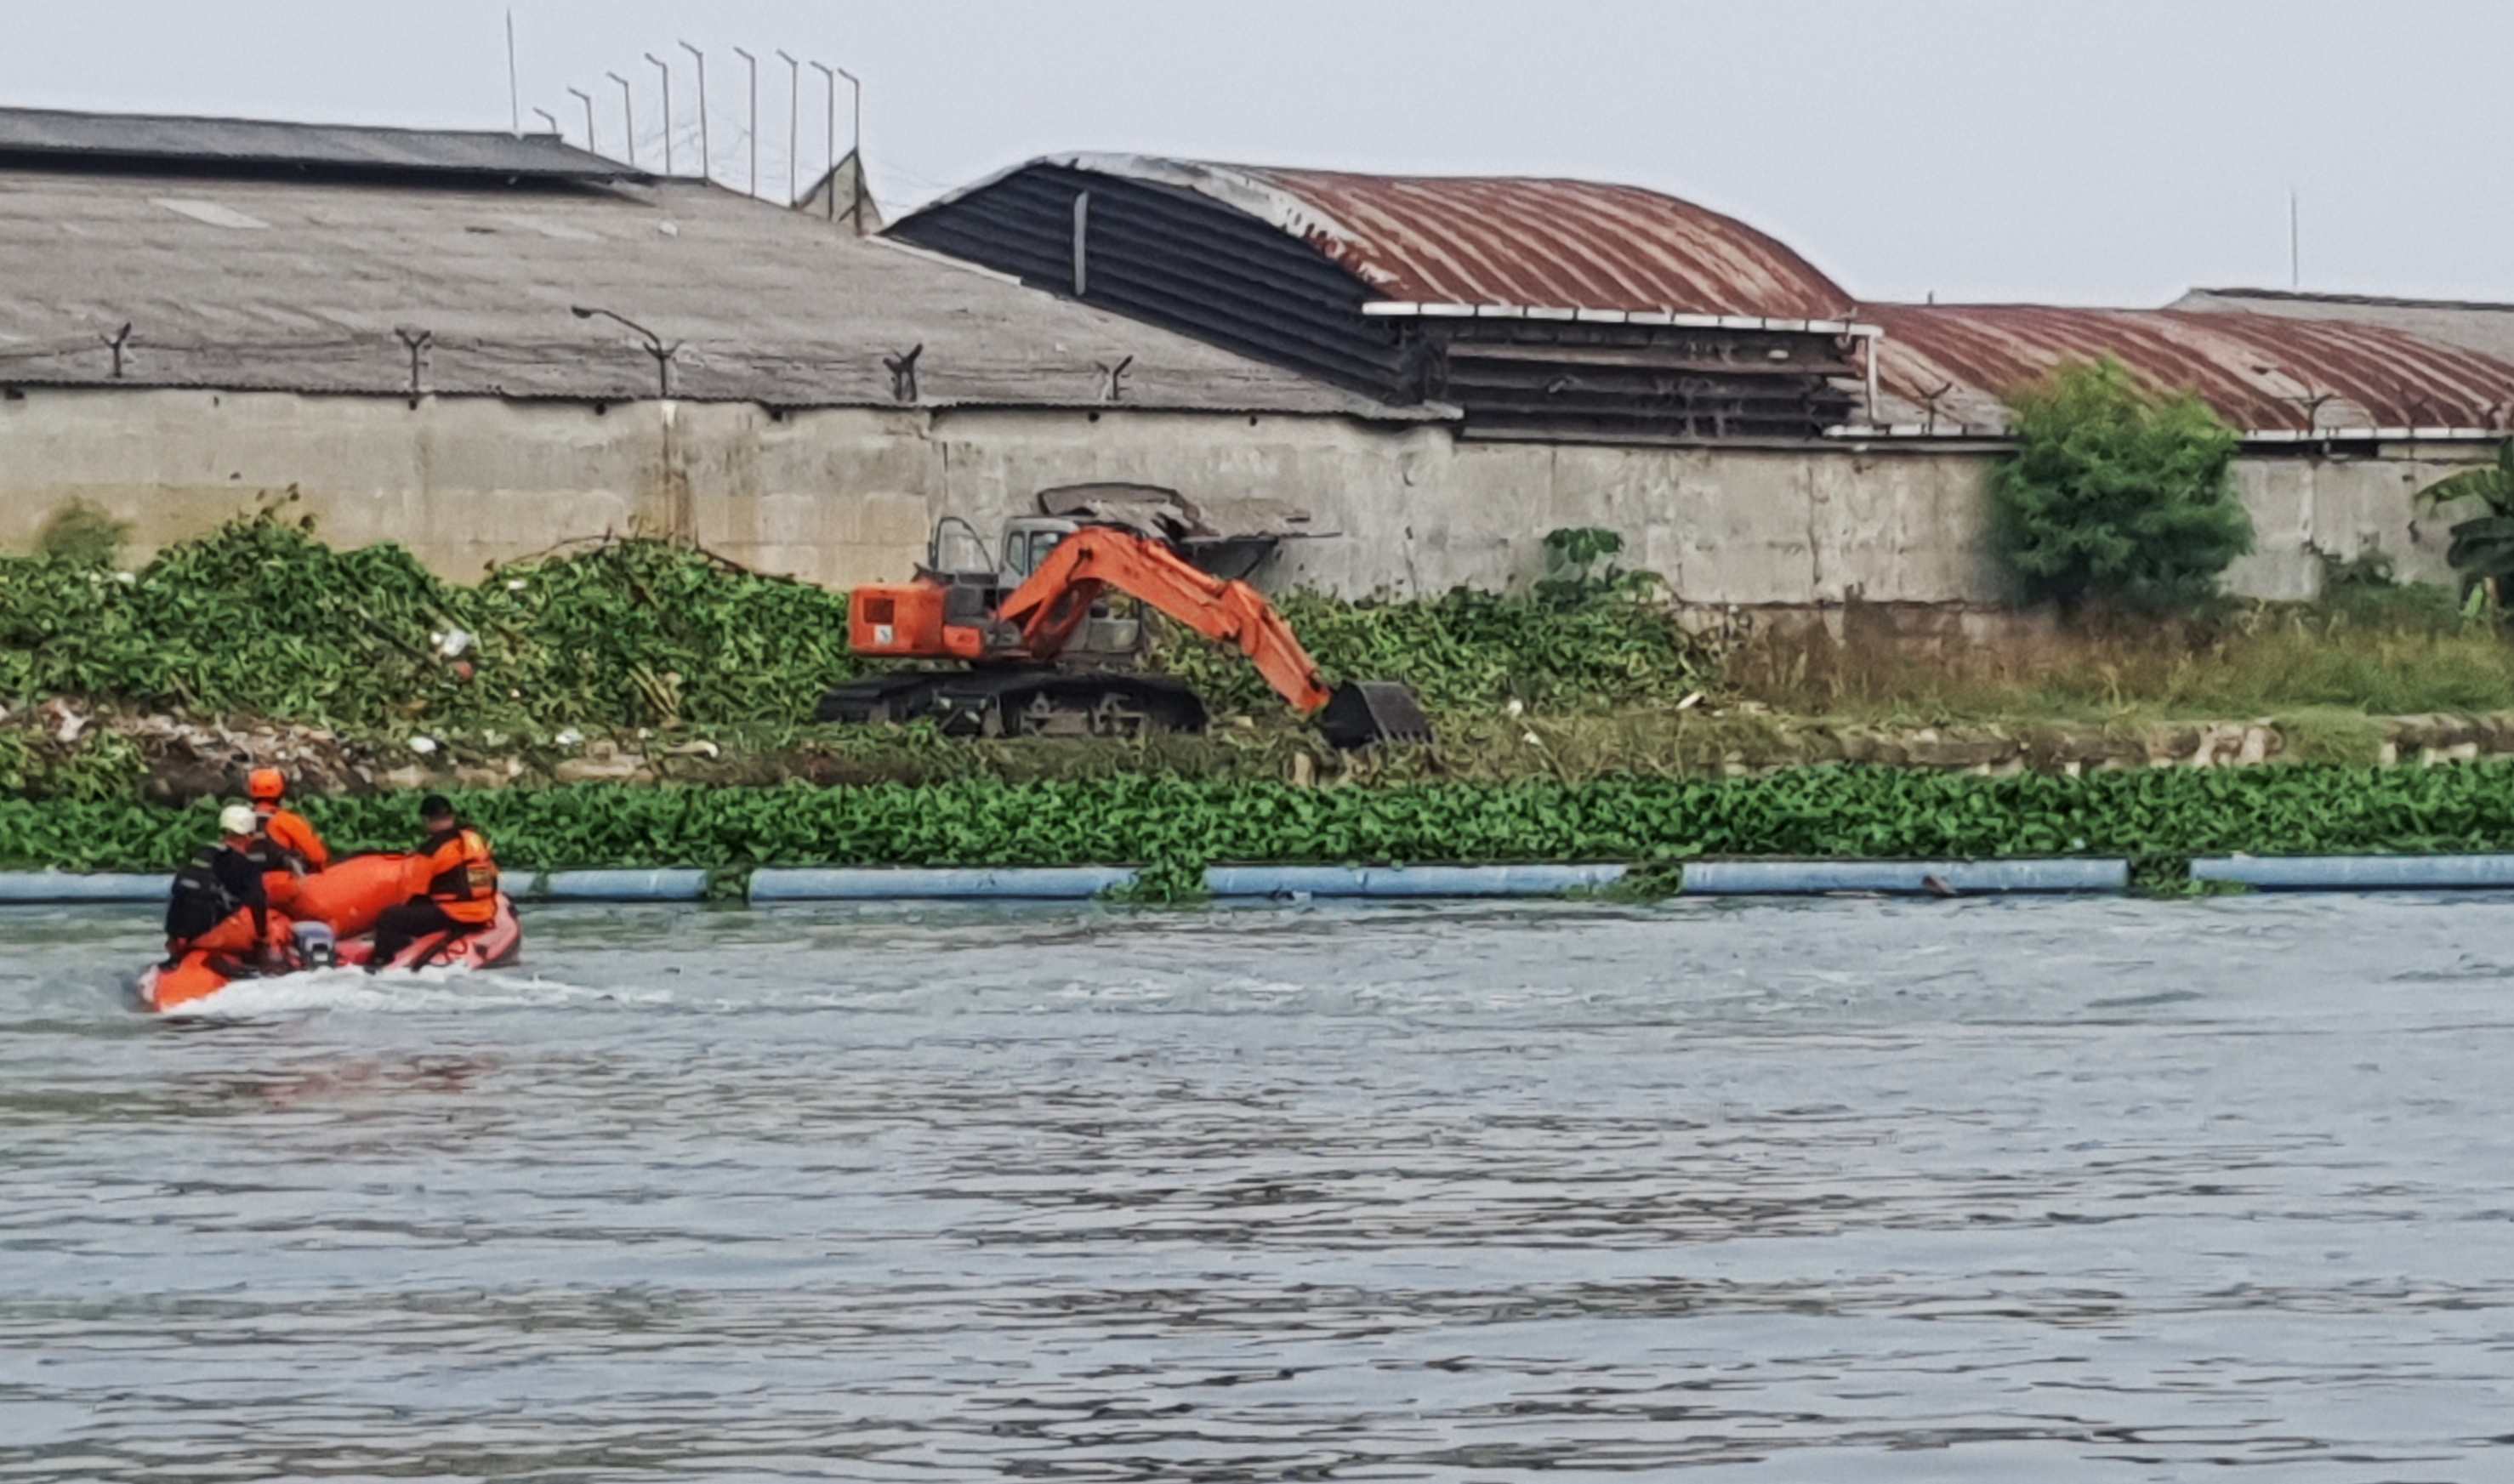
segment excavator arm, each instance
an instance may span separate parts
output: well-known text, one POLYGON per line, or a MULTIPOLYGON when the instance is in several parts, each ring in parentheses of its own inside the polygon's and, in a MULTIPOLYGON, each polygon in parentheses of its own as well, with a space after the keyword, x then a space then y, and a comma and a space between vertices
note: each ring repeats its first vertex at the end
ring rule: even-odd
POLYGON ((1279 614, 1248 583, 1221 579, 1194 567, 1157 542, 1113 528, 1089 527, 1066 537, 998 610, 997 617, 1022 628, 1024 650, 1042 662, 1056 660, 1105 592, 1114 590, 1135 598, 1216 642, 1235 643, 1254 663, 1269 684, 1305 717, 1327 705, 1332 694, 1317 666, 1279 614))

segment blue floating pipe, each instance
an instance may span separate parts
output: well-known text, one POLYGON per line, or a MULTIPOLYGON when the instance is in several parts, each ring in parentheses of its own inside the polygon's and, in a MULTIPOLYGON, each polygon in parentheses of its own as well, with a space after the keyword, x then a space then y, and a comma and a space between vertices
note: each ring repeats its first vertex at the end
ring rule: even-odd
POLYGON ((2514 855, 2455 855, 2448 856, 2367 856, 2262 858, 2245 857, 2194 859, 2189 869, 2194 880, 2239 883, 2262 889, 2352 891, 2514 888, 2514 855))
POLYGON ((1084 900, 1132 883, 1137 873, 1133 868, 1110 866, 1024 868, 763 868, 751 872, 749 889, 751 902, 938 900, 1084 900))
POLYGON ((1848 892, 1933 895, 1932 879, 1955 894, 2035 892, 2121 892, 2129 885, 2129 862, 2117 858, 1966 862, 1886 862, 1859 861, 1687 862, 1683 869, 1681 892, 1695 895, 1808 895, 1848 892))
POLYGON ((141 902, 165 903, 171 893, 172 876, 168 874, 78 873, 45 871, 0 873, 0 903, 141 902))
POLYGON ((1289 897, 1401 899, 1555 896, 1612 885, 1627 873, 1623 864, 1561 864, 1365 866, 1336 865, 1214 866, 1206 869, 1206 891, 1218 898, 1289 897))
POLYGON ((707 894, 709 872, 700 868, 666 868, 662 869, 599 869, 551 871, 543 875, 539 883, 542 896, 551 900, 632 902, 686 902, 703 900, 707 894))

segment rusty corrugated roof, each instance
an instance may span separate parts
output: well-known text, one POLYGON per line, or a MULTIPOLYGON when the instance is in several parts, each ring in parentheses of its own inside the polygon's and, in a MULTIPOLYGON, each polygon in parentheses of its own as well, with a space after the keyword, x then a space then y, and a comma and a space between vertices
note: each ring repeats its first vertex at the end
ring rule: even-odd
MULTIPOLYGON (((1128 154, 1076 153, 1037 162, 1196 191, 1306 241, 1390 301, 1404 303, 1742 316, 1763 319, 1837 321, 1847 317, 1853 298, 1786 245, 1741 221, 1675 197, 1638 187, 1553 179, 1389 176, 1243 166, 1128 154)), ((993 183, 998 175, 942 199, 947 202, 993 183)))
POLYGON ((2032 305, 1867 305, 1858 312, 1886 332, 1877 348, 1881 393, 1908 407, 1881 409, 1880 421, 1902 422, 1926 417, 1939 431, 1995 430, 2006 426, 2003 397, 2063 363, 2111 355, 2159 389, 2192 390, 2243 432, 2305 432, 2346 428, 2500 428, 2514 416, 2514 363, 2375 324, 2236 313, 2075 308, 2032 305))
POLYGON ((1347 230, 1343 240, 1314 238, 1320 250, 1392 299, 1426 303, 1495 304, 1840 320, 1851 309, 1852 298, 1790 248, 1738 221, 1672 196, 1631 186, 1547 179, 1401 177, 1255 168, 1247 173, 1305 201, 1347 230))

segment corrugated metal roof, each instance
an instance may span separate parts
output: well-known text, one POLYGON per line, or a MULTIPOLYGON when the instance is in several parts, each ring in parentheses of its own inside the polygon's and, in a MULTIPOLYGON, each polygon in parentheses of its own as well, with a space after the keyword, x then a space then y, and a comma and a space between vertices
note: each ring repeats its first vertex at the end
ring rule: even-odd
POLYGON ((2245 289, 2196 289, 2169 306, 2175 309, 2360 322, 2385 326, 2507 360, 2514 360, 2514 304, 2478 301, 2418 300, 2387 297, 2245 289))
POLYGON ((2035 381, 2061 363, 2112 355, 2155 387, 2193 390, 2241 431, 2263 432, 2382 428, 2497 428, 2514 419, 2514 363, 2377 324, 2221 312, 2094 309, 2025 305, 1868 305, 1859 312, 1885 329, 1879 341, 1880 423, 1929 423, 1936 432, 1995 432, 2007 426, 2003 395, 2035 381))
POLYGON ((432 333, 420 383, 427 392, 607 400, 655 397, 656 365, 620 326, 571 315, 571 304, 610 308, 684 344, 674 364, 676 396, 786 406, 900 406, 886 360, 918 345, 915 404, 1341 414, 1386 421, 1424 418, 1131 318, 1036 293, 994 274, 692 180, 521 194, 502 189, 0 170, 0 383, 154 385, 404 395, 411 362, 395 327, 432 333), (122 382, 102 338, 132 325, 122 382))
POLYGON ((311 169, 353 173, 430 174, 546 180, 607 180, 643 178, 629 167, 565 144, 557 136, 472 131, 422 130, 197 117, 88 113, 60 110, 0 108, 0 156, 88 162, 107 161, 311 169))
POLYGON ((1853 298, 1784 244, 1733 219, 1662 193, 1629 186, 1551 179, 1387 176, 1243 166, 1135 155, 1082 153, 1040 162, 1191 190, 1218 200, 1308 242, 1388 300, 1403 302, 1749 316, 1760 319, 1839 320, 1848 316, 1853 298))

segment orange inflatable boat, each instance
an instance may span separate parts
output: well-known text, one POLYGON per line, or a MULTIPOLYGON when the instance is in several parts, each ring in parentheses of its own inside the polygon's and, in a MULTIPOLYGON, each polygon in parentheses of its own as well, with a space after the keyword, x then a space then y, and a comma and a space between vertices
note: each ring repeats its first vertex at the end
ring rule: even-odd
MULTIPOLYGON (((374 924, 385 910, 409 899, 406 870, 411 858, 403 855, 369 855, 343 860, 324 872, 300 878, 275 874, 269 878, 271 939, 286 974, 336 966, 364 967, 372 957, 374 924)), ((493 921, 470 933, 423 936, 385 967, 402 970, 441 967, 460 970, 492 967, 511 961, 520 953, 521 934, 510 899, 501 892, 493 921)), ((274 977, 246 956, 196 948, 142 975, 139 988, 149 1009, 162 1013, 193 1005, 240 979, 274 977)))

